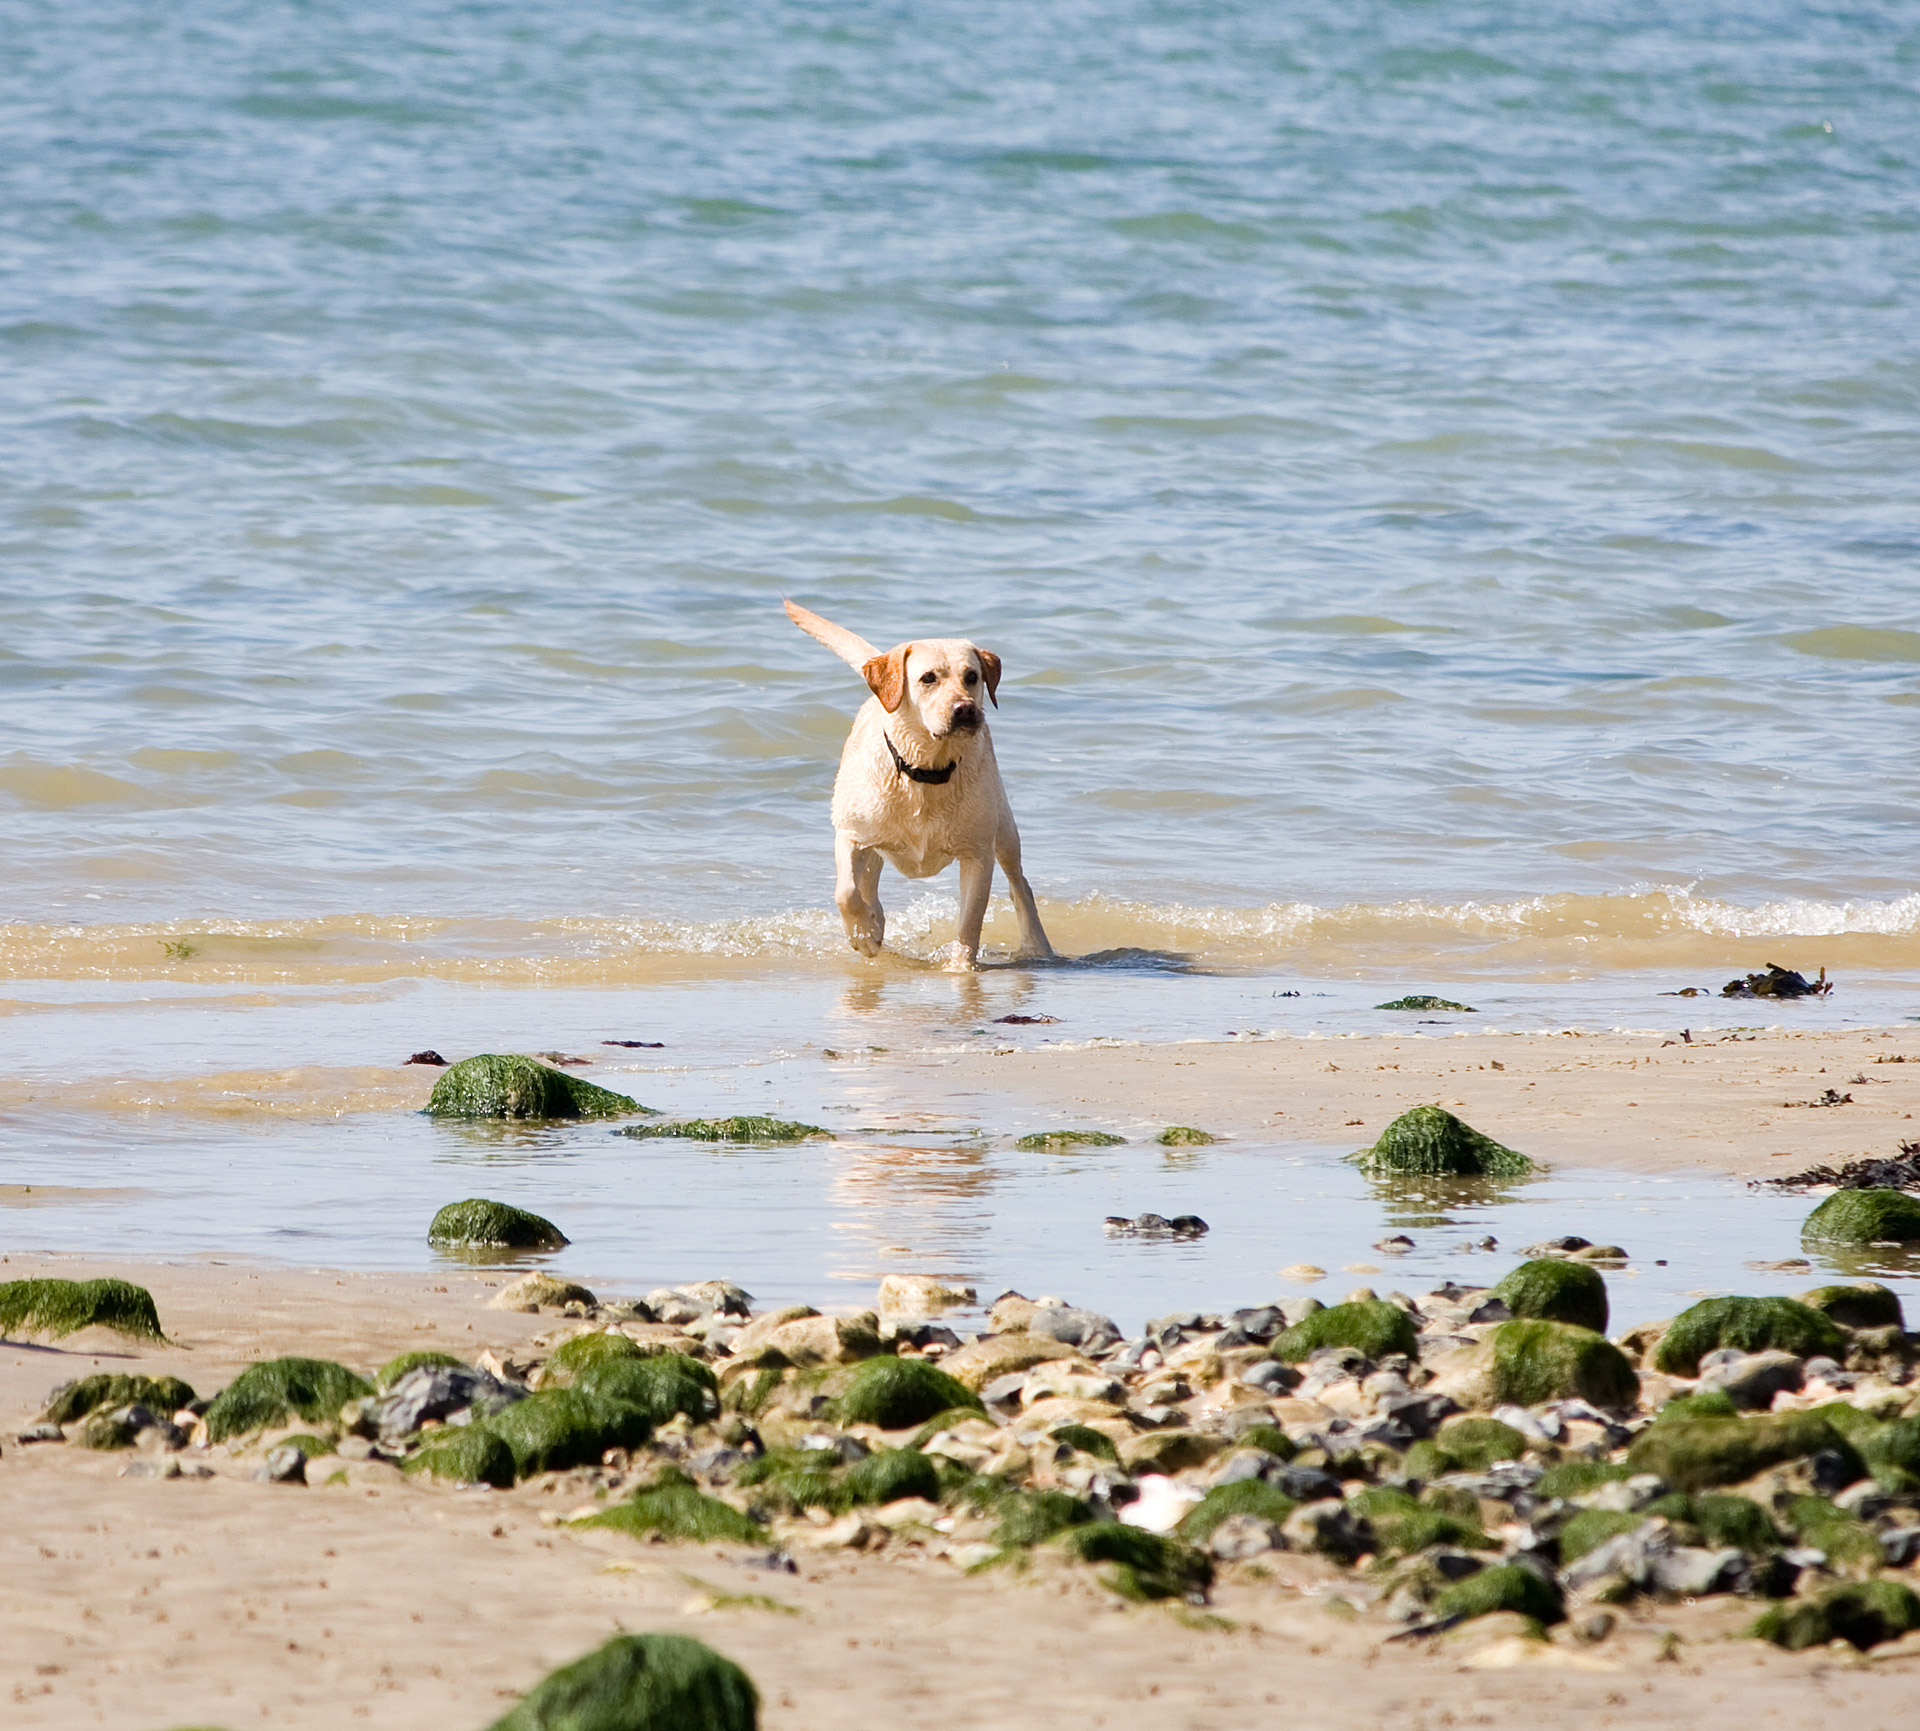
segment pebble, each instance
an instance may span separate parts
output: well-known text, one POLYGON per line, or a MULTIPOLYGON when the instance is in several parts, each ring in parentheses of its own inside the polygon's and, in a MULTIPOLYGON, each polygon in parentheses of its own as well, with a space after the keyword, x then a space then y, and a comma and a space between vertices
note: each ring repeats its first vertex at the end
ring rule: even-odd
POLYGON ((1281 1270, 1281 1278, 1298 1283, 1307 1283, 1321 1280, 1327 1278, 1327 1270, 1313 1264, 1296 1264, 1281 1270))

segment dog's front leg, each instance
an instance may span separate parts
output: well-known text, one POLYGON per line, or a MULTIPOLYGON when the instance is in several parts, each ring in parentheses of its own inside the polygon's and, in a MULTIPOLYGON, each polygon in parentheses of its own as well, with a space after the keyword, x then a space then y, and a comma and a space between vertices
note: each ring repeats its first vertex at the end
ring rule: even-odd
POLYGON ((962 857, 959 862, 960 875, 959 912, 956 938, 948 947, 947 971, 966 972, 975 970, 984 920, 990 898, 993 862, 989 854, 962 857))
POLYGON ((995 844, 1000 866, 1007 879, 1019 929, 1019 959, 1052 959, 1055 955, 1040 920, 1034 895, 1023 871, 1020 841, 1017 830, 1009 819, 995 844))
POLYGON ((884 942, 885 916, 876 891, 883 859, 877 850, 861 846, 849 833, 836 832, 836 902, 852 949, 866 956, 878 956, 884 942))

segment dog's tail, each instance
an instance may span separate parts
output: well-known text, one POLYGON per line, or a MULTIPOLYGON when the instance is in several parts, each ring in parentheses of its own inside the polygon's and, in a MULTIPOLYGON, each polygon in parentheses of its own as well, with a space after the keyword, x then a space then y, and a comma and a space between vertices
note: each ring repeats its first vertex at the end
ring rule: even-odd
POLYGON ((827 647, 857 671, 864 673, 866 666, 881 653, 874 646, 855 633, 836 625, 789 600, 785 602, 785 612, 798 627, 827 647))

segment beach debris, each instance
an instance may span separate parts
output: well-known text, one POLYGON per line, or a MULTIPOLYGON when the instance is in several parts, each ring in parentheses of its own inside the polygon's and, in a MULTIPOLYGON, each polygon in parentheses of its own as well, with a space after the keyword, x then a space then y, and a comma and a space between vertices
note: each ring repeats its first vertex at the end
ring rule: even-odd
POLYGON ((654 1111, 625 1096, 572 1076, 531 1056, 519 1054, 479 1054, 451 1066, 437 1082, 424 1110, 428 1116, 476 1119, 494 1118, 567 1120, 614 1117, 654 1111))
POLYGON ((600 1043, 607 1046, 629 1049, 665 1049, 665 1042, 622 1039, 603 1039, 600 1043))
POLYGON ((204 1416, 208 1440, 219 1442, 279 1425, 296 1416, 309 1422, 335 1422, 344 1403, 373 1395, 374 1388, 351 1369, 332 1361, 290 1356, 250 1365, 211 1401, 204 1416))
POLYGON ((1104 1147, 1124 1144, 1127 1138, 1108 1132, 1090 1129, 1070 1128, 1032 1133, 1018 1137, 1014 1147, 1021 1151, 1061 1151, 1084 1147, 1104 1147))
POLYGON ((1829 995, 1835 983, 1827 979, 1825 967, 1821 968, 1816 979, 1811 981, 1798 972, 1769 963, 1763 973, 1753 973, 1727 982, 1719 994, 1725 998, 1795 998, 1829 995))
POLYGON ((102 1327, 132 1338, 161 1342, 165 1340, 150 1291, 116 1277, 77 1281, 61 1278, 31 1278, 0 1284, 0 1338, 32 1334, 58 1340, 89 1327, 102 1327))
POLYGON ((1473 1007, 1428 994, 1414 994, 1374 1006, 1377 1010, 1461 1013, 1479 1013, 1473 1007))
POLYGON ((1174 1147, 1202 1146, 1215 1144, 1220 1138, 1204 1130, 1189 1126, 1170 1126, 1161 1131, 1153 1140, 1160 1145, 1174 1147))
POLYGON ((812 1138, 832 1139, 833 1133, 823 1127, 757 1115, 741 1115, 717 1119, 684 1119, 658 1124, 625 1126, 613 1133, 638 1139, 687 1139, 715 1142, 755 1143, 791 1143, 812 1138))
POLYGON ((1105 1218, 1104 1229, 1109 1236, 1155 1238, 1193 1239, 1206 1235, 1210 1230, 1209 1224, 1198 1216, 1187 1214, 1165 1217, 1153 1212, 1146 1212, 1134 1217, 1109 1216, 1105 1218))
POLYGON ((587 1655, 549 1674, 488 1731, 758 1731, 760 1697, 744 1670, 691 1637, 669 1634, 618 1635, 587 1655))
POLYGON ((1852 1093, 1842 1094, 1830 1087, 1825 1090, 1820 1098, 1797 1101, 1787 1101, 1782 1103, 1784 1108, 1825 1108, 1853 1104, 1852 1093))
POLYGON ((1023 1026, 1058 1024, 1060 1018, 1044 1014, 1010 1014, 992 1019, 995 1024, 1023 1026))
POLYGON ((556 1225, 535 1213, 507 1204, 478 1197, 444 1205, 433 1217, 427 1235, 429 1244, 444 1247, 473 1247, 489 1249, 559 1249, 571 1242, 556 1225))
POLYGON ((1901 1142, 1899 1155, 1855 1160, 1836 1166, 1820 1164, 1780 1178, 1751 1181, 1750 1187, 1787 1190, 1830 1186, 1839 1189, 1920 1189, 1920 1141, 1901 1142))
POLYGON ((1888 1188, 1849 1188, 1836 1191, 1814 1209, 1802 1226, 1802 1240, 1859 1244, 1906 1243, 1920 1242, 1920 1200, 1900 1190, 1888 1188))
POLYGON ((431 1049, 423 1049, 412 1054, 402 1062, 402 1066, 417 1065, 432 1067, 448 1067, 448 1061, 436 1051, 431 1049))
POLYGON ((1374 1145, 1348 1157, 1371 1175, 1469 1176, 1518 1177, 1537 1171, 1534 1161, 1475 1130, 1440 1105, 1415 1106, 1390 1122, 1374 1145))
POLYGON ((1605 1279, 1587 1263, 1560 1258, 1539 1258, 1520 1263, 1493 1288, 1493 1296, 1504 1302, 1513 1317, 1563 1322, 1604 1333, 1610 1316, 1605 1279))

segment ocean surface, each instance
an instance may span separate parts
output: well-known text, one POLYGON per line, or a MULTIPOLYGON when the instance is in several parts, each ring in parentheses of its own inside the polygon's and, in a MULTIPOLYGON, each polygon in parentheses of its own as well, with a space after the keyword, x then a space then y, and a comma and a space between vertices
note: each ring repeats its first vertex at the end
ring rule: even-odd
MULTIPOLYGON (((1705 1012, 1664 995, 1776 962, 1838 979, 1834 997, 1746 1019, 1901 1023, 1920 997, 1920 13, 1894 4, 1221 4, 486 4, 21 3, 0 49, 0 1172, 69 1184, 259 1167, 266 1132, 153 1126, 110 1107, 118 1082, 311 1061, 388 1062, 436 1040, 483 1048, 534 1024, 521 993, 603 994, 597 1025, 675 1029, 692 1064, 726 1067, 846 1034, 863 990, 928 1005, 916 1039, 954 1037, 924 967, 951 929, 952 883, 883 882, 899 956, 873 965, 846 952, 832 910, 827 794, 859 682, 781 614, 788 595, 880 642, 959 632, 1004 658, 995 740, 1061 970, 998 970, 993 992, 1137 1039, 1377 1029, 1384 997, 1439 990, 1503 1026, 1669 1026, 1705 1012), (34 1090, 56 1075, 97 1090, 56 1120, 34 1090)), ((79 1242, 50 1206, 6 1218, 15 1242, 79 1242)), ((994 1216, 1034 1235, 1042 1204, 1010 1182, 994 1216)), ((214 1208, 208 1247, 262 1246, 214 1208)))

